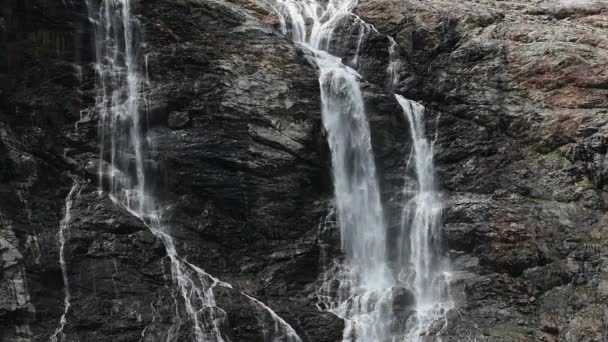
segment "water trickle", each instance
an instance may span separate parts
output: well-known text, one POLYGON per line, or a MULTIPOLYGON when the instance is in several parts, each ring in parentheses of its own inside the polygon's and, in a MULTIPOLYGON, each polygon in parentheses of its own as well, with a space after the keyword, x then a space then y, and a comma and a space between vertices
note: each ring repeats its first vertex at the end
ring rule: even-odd
MULTIPOLYGON (((359 75, 355 70, 344 65, 341 59, 330 54, 335 31, 339 24, 349 21, 362 26, 357 42, 355 55, 349 64, 356 67, 365 33, 379 31, 351 13, 357 0, 331 0, 327 2, 287 0, 279 0, 277 10, 282 31, 305 49, 311 51, 319 71, 323 121, 332 155, 332 160, 336 213, 341 235, 341 245, 345 255, 344 260, 326 264, 323 281, 318 291, 321 308, 329 310, 345 320, 346 326, 343 335, 343 342, 385 342, 417 340, 430 333, 431 325, 440 320, 452 306, 449 296, 449 275, 444 259, 438 254, 441 249, 439 235, 441 206, 435 186, 431 144, 425 137, 421 110, 397 94, 397 99, 402 105, 410 123, 414 149, 415 171, 419 186, 405 208, 414 207, 410 218, 408 209, 404 209, 400 239, 402 248, 397 260, 389 260, 387 250, 387 232, 376 174, 369 129, 359 84, 359 75), (413 306, 415 313, 404 323, 394 314, 396 298, 403 301, 400 305, 413 306), (409 301, 408 293, 412 293, 414 299, 409 301)), ((401 60, 397 43, 389 36, 390 41, 387 74, 387 89, 392 90, 398 86, 401 60)))
POLYGON ((295 331, 289 324, 266 305, 260 301, 244 293, 241 294, 249 299, 256 313, 256 317, 263 333, 264 342, 302 342, 302 341, 295 331), (270 327, 265 323, 269 320, 273 322, 272 326, 270 327))
POLYGON ((60 227, 57 236, 59 244, 59 261, 61 269, 64 288, 64 311, 59 321, 59 325, 51 336, 49 341, 54 342, 61 341, 64 328, 67 323, 67 315, 71 306, 71 295, 68 276, 67 264, 65 258, 65 249, 66 239, 72 219, 72 213, 71 211, 74 201, 78 200, 82 187, 78 181, 75 181, 66 198, 65 204, 64 215, 60 223, 60 227))

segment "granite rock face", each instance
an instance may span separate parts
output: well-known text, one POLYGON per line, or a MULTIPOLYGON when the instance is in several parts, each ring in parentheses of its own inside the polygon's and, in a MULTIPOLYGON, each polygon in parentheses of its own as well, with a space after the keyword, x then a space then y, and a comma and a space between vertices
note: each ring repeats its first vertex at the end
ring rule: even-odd
MULTIPOLYGON (((444 198, 444 230, 454 270, 452 292, 459 306, 449 314, 448 334, 453 341, 601 341, 608 338, 608 191, 607 131, 608 115, 608 7, 604 1, 466 1, 361 0, 355 13, 378 29, 365 35, 357 58, 389 224, 397 224, 404 178, 408 179, 409 130, 398 105, 386 89, 390 36, 397 42, 401 68, 396 91, 427 106, 427 133, 436 134, 435 161, 444 198)), ((180 256, 233 287, 216 289, 216 302, 228 315, 222 329, 232 341, 263 341, 261 316, 244 293, 260 300, 290 324, 304 341, 341 341, 342 320, 317 308, 316 289, 321 270, 322 252, 339 253, 335 226, 323 224, 333 204, 329 153, 322 128, 317 73, 304 52, 280 33, 272 8, 264 1, 151 0, 138 2, 134 9, 144 34, 146 62, 147 139, 154 144, 155 194, 170 206, 167 215, 180 256)), ((0 341, 48 341, 63 314, 64 286, 59 261, 58 233, 68 193, 76 178, 80 185, 72 209, 65 249, 72 304, 63 333, 66 341, 164 341, 171 329, 179 325, 178 340, 189 340, 191 326, 176 296, 164 247, 143 223, 98 191, 96 171, 100 163, 97 118, 93 111, 94 61, 91 30, 86 7, 79 1, 7 0, 0 10, 0 169, 0 341)), ((352 62, 359 32, 345 29, 337 30, 335 53, 352 62)), ((405 292, 400 300, 405 313, 411 299, 405 292)))

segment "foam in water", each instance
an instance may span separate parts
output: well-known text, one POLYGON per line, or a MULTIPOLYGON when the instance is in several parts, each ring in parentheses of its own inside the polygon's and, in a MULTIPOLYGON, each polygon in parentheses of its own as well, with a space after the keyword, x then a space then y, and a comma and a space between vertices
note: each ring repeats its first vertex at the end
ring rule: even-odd
POLYGON ((64 215, 60 223, 60 227, 57 236, 59 244, 59 261, 62 273, 62 277, 64 286, 64 311, 59 321, 59 325, 51 336, 49 341, 56 342, 62 340, 62 334, 67 322, 67 315, 71 306, 71 295, 69 283, 67 265, 65 259, 65 254, 66 234, 68 233, 70 225, 72 221, 72 215, 71 211, 74 201, 78 200, 82 187, 78 181, 75 181, 66 198, 65 204, 64 215))

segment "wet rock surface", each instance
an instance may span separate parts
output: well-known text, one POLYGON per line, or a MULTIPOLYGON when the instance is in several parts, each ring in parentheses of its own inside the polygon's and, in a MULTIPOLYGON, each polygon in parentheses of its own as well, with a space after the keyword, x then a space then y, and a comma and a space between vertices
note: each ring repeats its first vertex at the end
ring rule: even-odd
MULTIPOLYGON (((444 199, 445 235, 454 269, 452 292, 459 306, 448 314, 448 337, 456 341, 601 341, 608 338, 608 244, 606 130, 608 119, 608 7, 603 1, 398 1, 362 0, 355 13, 379 29, 366 35, 356 62, 361 74, 388 221, 397 225, 403 182, 412 180, 406 166, 409 147, 409 130, 393 97, 385 91, 389 35, 397 41, 402 59, 397 92, 427 106, 427 133, 436 134, 435 159, 444 199)), ((168 208, 167 216, 181 256, 233 287, 217 287, 216 300, 228 318, 223 329, 232 341, 263 341, 259 317, 244 293, 259 299, 289 323, 304 341, 340 341, 343 321, 317 308, 317 282, 322 271, 321 252, 339 254, 336 230, 318 231, 333 202, 329 157, 321 122, 317 74, 302 51, 279 33, 271 7, 258 1, 140 1, 135 9, 145 35, 148 124, 145 137, 155 146, 148 162, 156 172, 155 193, 168 208)), ((0 15, 0 107, 0 341, 47 341, 58 325, 64 298, 57 237, 66 197, 75 177, 85 184, 74 205, 65 253, 73 302, 65 326, 66 341, 161 341, 175 325, 176 296, 164 247, 142 222, 98 191, 96 171, 99 166, 97 119, 94 110, 92 36, 85 6, 77 2, 7 1, 0 15)), ((359 31, 337 30, 335 51, 353 64, 359 31)), ((407 316, 412 298, 406 289, 397 289, 394 297, 400 312, 407 316)), ((176 310, 183 313, 179 340, 188 340, 190 325, 179 303, 176 310)))
POLYGON ((603 176, 608 99, 606 88, 607 29, 608 7, 604 1, 373 1, 361 1, 357 14, 397 40, 404 60, 399 90, 408 97, 422 102, 438 115, 435 160, 445 197, 445 232, 454 264, 454 295, 460 299, 458 314, 450 323, 451 335, 494 341, 599 341, 607 338, 605 300, 601 293, 607 267, 607 249, 603 232, 606 198, 603 176), (401 11, 393 10, 397 3, 401 11))

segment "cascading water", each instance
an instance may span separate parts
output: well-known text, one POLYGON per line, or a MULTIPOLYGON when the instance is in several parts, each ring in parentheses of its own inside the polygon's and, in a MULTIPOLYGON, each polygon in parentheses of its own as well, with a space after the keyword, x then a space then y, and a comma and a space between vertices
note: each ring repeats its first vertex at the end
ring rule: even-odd
MULTIPOLYGON (((388 260, 386 229, 376 175, 369 130, 356 71, 342 64, 341 59, 329 53, 334 31, 342 21, 351 18, 360 27, 355 56, 349 65, 357 66, 363 36, 368 32, 377 30, 351 13, 357 0, 330 0, 324 4, 316 1, 278 0, 278 13, 282 31, 303 47, 311 51, 319 71, 323 121, 332 155, 335 200, 345 262, 335 262, 327 271, 319 293, 321 305, 347 321, 342 341, 378 342, 419 340, 426 335, 439 333, 438 329, 431 333, 432 325, 439 321, 444 321, 445 312, 453 307, 449 294, 448 273, 440 254, 439 236, 441 207, 435 187, 431 145, 425 137, 421 109, 397 94, 397 99, 403 107, 410 125, 414 148, 415 171, 419 185, 413 198, 404 210, 401 241, 411 244, 400 253, 398 260, 388 260), (404 285, 415 295, 415 312, 403 325, 393 314, 394 291, 404 285), (412 204, 414 208, 412 218, 405 216, 412 204)), ((393 91, 399 82, 400 58, 396 42, 390 36, 389 63, 387 70, 387 89, 393 91)))
POLYGON ((387 257, 386 229, 371 144, 370 133, 356 71, 342 64, 341 59, 328 53, 334 30, 343 18, 349 17, 356 1, 329 1, 325 7, 314 1, 303 2, 281 1, 279 5, 290 20, 291 28, 287 29, 287 21, 282 17, 281 22, 284 33, 290 34, 293 40, 311 51, 314 56, 314 62, 319 69, 319 80, 321 92, 323 122, 332 154, 333 178, 338 220, 340 224, 342 247, 346 255, 346 263, 337 266, 334 277, 325 284, 338 283, 337 295, 327 295, 329 309, 347 321, 343 340, 383 341, 387 332, 387 325, 390 321, 390 290, 393 282, 387 257), (307 21, 311 27, 307 28, 307 21))
MULTIPOLYGON (((226 313, 216 305, 213 291, 218 285, 230 289, 231 285, 218 280, 198 267, 187 262, 179 256, 168 226, 163 221, 163 208, 150 191, 152 182, 147 183, 146 175, 150 173, 154 163, 146 160, 152 160, 154 148, 152 140, 147 137, 143 117, 146 112, 142 105, 146 102, 143 93, 148 82, 142 75, 147 73, 147 62, 142 66, 141 60, 145 57, 140 53, 141 35, 138 21, 131 13, 131 0, 88 0, 89 15, 95 29, 97 92, 95 110, 99 115, 100 155, 102 159, 99 163, 99 182, 101 195, 104 188, 108 190, 110 198, 144 223, 156 237, 162 241, 171 265, 172 279, 193 327, 193 340, 199 342, 219 342, 230 341, 219 329, 226 319, 226 313)), ((257 307, 261 305, 270 316, 277 331, 284 331, 288 342, 301 342, 295 330, 268 307, 254 298, 247 296, 257 307)), ((165 340, 169 342, 180 340, 179 331, 183 323, 177 305, 172 328, 167 332, 165 340)), ((142 341, 145 336, 146 328, 142 333, 142 341)))
POLYGON ((352 67, 356 69, 358 66, 359 62, 359 58, 362 44, 365 37, 370 31, 370 27, 373 28, 371 25, 366 25, 361 19, 357 18, 359 32, 355 51, 355 55, 350 63, 352 67))
POLYGON ((387 68, 387 86, 388 90, 393 91, 397 86, 399 82, 399 71, 401 64, 401 56, 399 55, 398 46, 395 40, 391 37, 389 37, 390 42, 389 53, 389 64, 387 68))
POLYGON ((69 283, 67 265, 65 259, 65 254, 66 234, 68 233, 69 227, 72 221, 72 215, 71 210, 73 204, 78 198, 82 189, 81 184, 77 181, 75 181, 66 198, 64 213, 64 215, 60 223, 60 227, 57 235, 59 244, 59 261, 62 273, 64 289, 64 311, 60 319, 59 324, 50 339, 51 342, 62 341, 61 337, 65 326, 67 322, 67 315, 71 306, 71 295, 69 283))
POLYGON ((447 261, 441 253, 443 249, 441 245, 441 203, 435 181, 432 144, 425 136, 424 115, 424 107, 416 102, 408 100, 400 95, 394 95, 402 108, 410 127, 410 132, 413 144, 413 158, 416 178, 418 182, 418 187, 409 197, 407 189, 403 189, 406 197, 411 198, 403 210, 401 229, 402 241, 409 237, 410 246, 400 250, 398 264, 402 266, 399 275, 399 280, 407 284, 409 289, 413 290, 416 300, 416 314, 410 318, 408 333, 406 341, 411 341, 421 336, 428 334, 432 324, 439 322, 446 322, 445 313, 454 307, 449 290, 449 267, 447 261))
MULTIPOLYGON (((97 77, 96 111, 99 115, 100 154, 102 159, 99 164, 99 177, 100 189, 107 189, 112 200, 143 221, 153 234, 163 242, 171 264, 172 276, 176 289, 183 300, 185 309, 193 326, 193 340, 221 342, 226 341, 219 328, 226 315, 224 311, 217 307, 214 299, 213 290, 216 286, 230 286, 212 277, 199 268, 190 264, 179 257, 175 245, 168 228, 163 222, 163 209, 149 191, 146 181, 146 173, 150 167, 146 161, 152 151, 151 140, 146 137, 146 128, 141 119, 145 113, 143 93, 144 78, 142 76, 141 33, 138 20, 131 14, 131 0, 102 0, 98 2, 88 0, 89 14, 95 29, 97 63, 95 68, 97 77)), ((173 341, 178 339, 177 333, 183 322, 176 311, 172 328, 167 334, 166 341, 173 341)))

